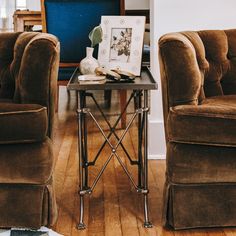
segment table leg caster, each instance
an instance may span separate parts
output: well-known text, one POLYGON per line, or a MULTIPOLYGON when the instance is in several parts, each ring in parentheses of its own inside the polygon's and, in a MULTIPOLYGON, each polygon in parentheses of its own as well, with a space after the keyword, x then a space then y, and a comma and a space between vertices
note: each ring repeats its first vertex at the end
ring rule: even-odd
POLYGON ((153 226, 151 222, 144 222, 144 226, 143 224, 144 228, 152 228, 153 226))
POLYGON ((79 230, 83 230, 86 229, 86 225, 83 223, 79 223, 77 226, 78 231, 79 230))

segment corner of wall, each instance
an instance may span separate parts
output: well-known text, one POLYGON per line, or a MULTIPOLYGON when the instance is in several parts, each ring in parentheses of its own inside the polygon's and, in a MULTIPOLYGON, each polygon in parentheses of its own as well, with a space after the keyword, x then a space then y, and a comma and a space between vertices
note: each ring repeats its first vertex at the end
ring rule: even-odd
POLYGON ((162 102, 161 85, 159 69, 158 54, 158 50, 157 17, 156 11, 157 7, 157 0, 150 0, 150 26, 151 56, 151 70, 152 74, 158 85, 158 90, 151 92, 151 113, 149 119, 149 159, 165 159, 166 153, 166 149, 164 129, 163 115, 162 102))

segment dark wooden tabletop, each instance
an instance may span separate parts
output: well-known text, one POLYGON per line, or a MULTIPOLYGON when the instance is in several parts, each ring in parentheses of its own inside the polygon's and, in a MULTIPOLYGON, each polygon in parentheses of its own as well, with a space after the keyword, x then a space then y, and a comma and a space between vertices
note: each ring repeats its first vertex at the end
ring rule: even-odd
POLYGON ((141 77, 136 77, 133 83, 121 82, 107 82, 103 84, 80 84, 78 81, 78 77, 80 74, 78 67, 73 74, 67 86, 68 90, 155 90, 158 88, 157 84, 150 71, 148 67, 142 67, 141 73, 141 77))

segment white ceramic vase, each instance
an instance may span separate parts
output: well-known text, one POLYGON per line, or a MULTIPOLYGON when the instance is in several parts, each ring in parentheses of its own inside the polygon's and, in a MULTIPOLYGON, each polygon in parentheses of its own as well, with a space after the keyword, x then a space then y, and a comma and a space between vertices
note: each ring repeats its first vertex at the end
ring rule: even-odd
POLYGON ((80 72, 83 74, 95 74, 95 69, 100 66, 99 65, 98 61, 93 57, 93 54, 94 48, 90 47, 86 47, 86 56, 85 58, 81 60, 80 65, 80 72))

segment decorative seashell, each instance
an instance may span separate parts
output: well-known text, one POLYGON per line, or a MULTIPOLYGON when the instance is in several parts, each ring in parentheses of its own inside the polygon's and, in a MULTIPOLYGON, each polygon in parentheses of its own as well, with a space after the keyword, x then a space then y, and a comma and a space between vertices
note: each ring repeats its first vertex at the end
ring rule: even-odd
POLYGON ((136 76, 133 74, 129 72, 120 70, 118 69, 114 69, 113 71, 117 73, 121 76, 122 79, 125 79, 134 80, 136 76))
POLYGON ((106 79, 116 80, 120 80, 121 78, 121 76, 117 73, 113 71, 109 70, 106 69, 101 67, 97 67, 95 70, 95 73, 98 75, 104 75, 108 78, 106 79))

